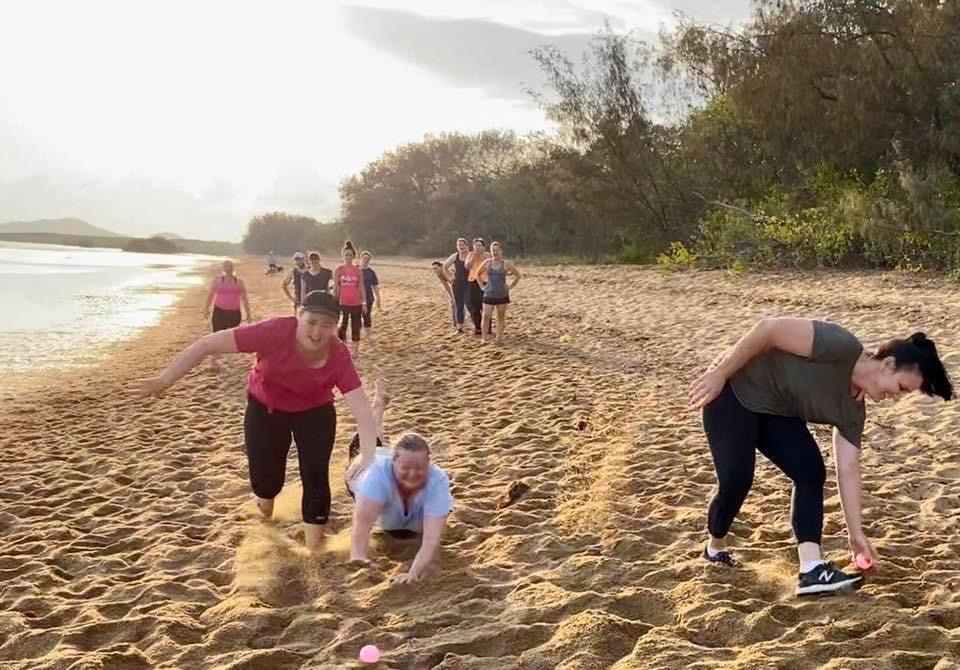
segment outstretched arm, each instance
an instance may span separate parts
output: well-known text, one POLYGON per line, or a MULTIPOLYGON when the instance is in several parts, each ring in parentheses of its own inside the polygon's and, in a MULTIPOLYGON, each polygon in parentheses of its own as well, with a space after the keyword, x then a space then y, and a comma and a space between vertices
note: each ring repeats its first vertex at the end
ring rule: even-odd
POLYGON ((142 380, 139 384, 139 392, 140 396, 160 395, 183 377, 209 355, 238 353, 238 349, 234 337, 234 328, 205 335, 181 353, 158 377, 142 380))
POLYGON ((369 541, 371 531, 383 508, 382 504, 370 498, 358 496, 354 510, 351 537, 351 560, 360 560, 365 561, 369 559, 369 541))
POLYGON ((423 578, 426 571, 436 558, 440 545, 442 535, 447 523, 448 516, 438 517, 425 516, 423 520, 422 538, 420 548, 408 572, 397 576, 394 580, 395 583, 406 583, 418 581, 423 578))
POLYGON ((835 428, 833 432, 833 448, 838 485, 842 507, 848 532, 848 539, 851 550, 854 555, 861 553, 869 557, 872 561, 876 562, 877 556, 875 551, 863 531, 862 524, 862 492, 860 458, 860 449, 850 442, 835 428))
POLYGON ((252 316, 249 303, 248 294, 245 285, 242 280, 240 280, 241 296, 242 301, 246 318, 248 323, 252 321, 252 316))
POLYGON ((368 397, 363 388, 361 387, 343 395, 344 400, 350 409, 355 419, 360 440, 360 454, 349 467, 347 471, 347 479, 351 480, 364 471, 374 460, 376 453, 376 441, 377 433, 373 411, 368 397))
POLYGON ((282 286, 283 291, 291 302, 295 304, 295 296, 291 293, 290 288, 294 280, 293 270, 291 270, 286 276, 283 281, 282 286))
POLYGON ((205 317, 209 316, 210 309, 213 302, 216 291, 217 283, 219 278, 216 278, 211 281, 205 303, 204 312, 205 317))

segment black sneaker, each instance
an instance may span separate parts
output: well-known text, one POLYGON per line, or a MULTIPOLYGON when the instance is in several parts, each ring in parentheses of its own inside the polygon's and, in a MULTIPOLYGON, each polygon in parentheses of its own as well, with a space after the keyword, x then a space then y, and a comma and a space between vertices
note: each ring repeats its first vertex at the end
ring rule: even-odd
POLYGON ((839 570, 833 563, 825 562, 808 572, 800 574, 796 594, 798 596, 828 595, 848 593, 858 590, 862 586, 863 578, 860 574, 849 575, 839 570))
POLYGON ((708 562, 722 565, 733 568, 737 566, 737 562, 729 551, 720 551, 712 557, 705 547, 702 556, 708 562))

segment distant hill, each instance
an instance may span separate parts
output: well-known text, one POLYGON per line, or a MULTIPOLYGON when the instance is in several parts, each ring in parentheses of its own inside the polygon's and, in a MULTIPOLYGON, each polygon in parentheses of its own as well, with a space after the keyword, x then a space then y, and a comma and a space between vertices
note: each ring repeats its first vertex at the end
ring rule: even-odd
POLYGON ((165 232, 152 236, 162 238, 169 240, 178 240, 185 239, 180 235, 173 233, 165 232))
POLYGON ((33 233, 100 237, 127 237, 99 227, 77 218, 63 218, 61 219, 46 219, 30 221, 17 221, 0 224, 0 233, 33 233))

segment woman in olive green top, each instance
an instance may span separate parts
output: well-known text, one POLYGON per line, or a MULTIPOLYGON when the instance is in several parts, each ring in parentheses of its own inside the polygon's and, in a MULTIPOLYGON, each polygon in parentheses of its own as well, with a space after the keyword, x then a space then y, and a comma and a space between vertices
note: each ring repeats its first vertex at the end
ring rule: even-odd
POLYGON ((734 566, 725 538, 752 485, 756 450, 768 458, 794 482, 792 519, 800 561, 798 596, 842 592, 859 588, 863 577, 844 573, 822 559, 820 548, 823 520, 824 461, 806 423, 833 425, 833 444, 839 489, 852 552, 876 561, 876 553, 861 527, 860 447, 865 418, 864 398, 879 402, 918 390, 948 400, 953 396, 951 383, 932 341, 920 332, 905 340, 892 340, 871 356, 855 336, 837 324, 804 319, 778 318, 761 321, 699 378, 690 394, 690 404, 703 411, 703 423, 717 473, 718 491, 710 503, 708 514, 709 541, 703 555, 708 561, 734 566))

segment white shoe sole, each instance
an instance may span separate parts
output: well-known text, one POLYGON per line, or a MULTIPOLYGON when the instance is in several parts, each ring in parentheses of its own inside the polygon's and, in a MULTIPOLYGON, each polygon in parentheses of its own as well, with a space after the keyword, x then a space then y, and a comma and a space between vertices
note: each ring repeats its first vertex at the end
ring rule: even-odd
POLYGON ((844 594, 851 593, 859 589, 863 583, 862 577, 856 576, 842 582, 827 584, 815 584, 803 587, 798 587, 796 593, 797 597, 809 596, 839 594, 844 594))

